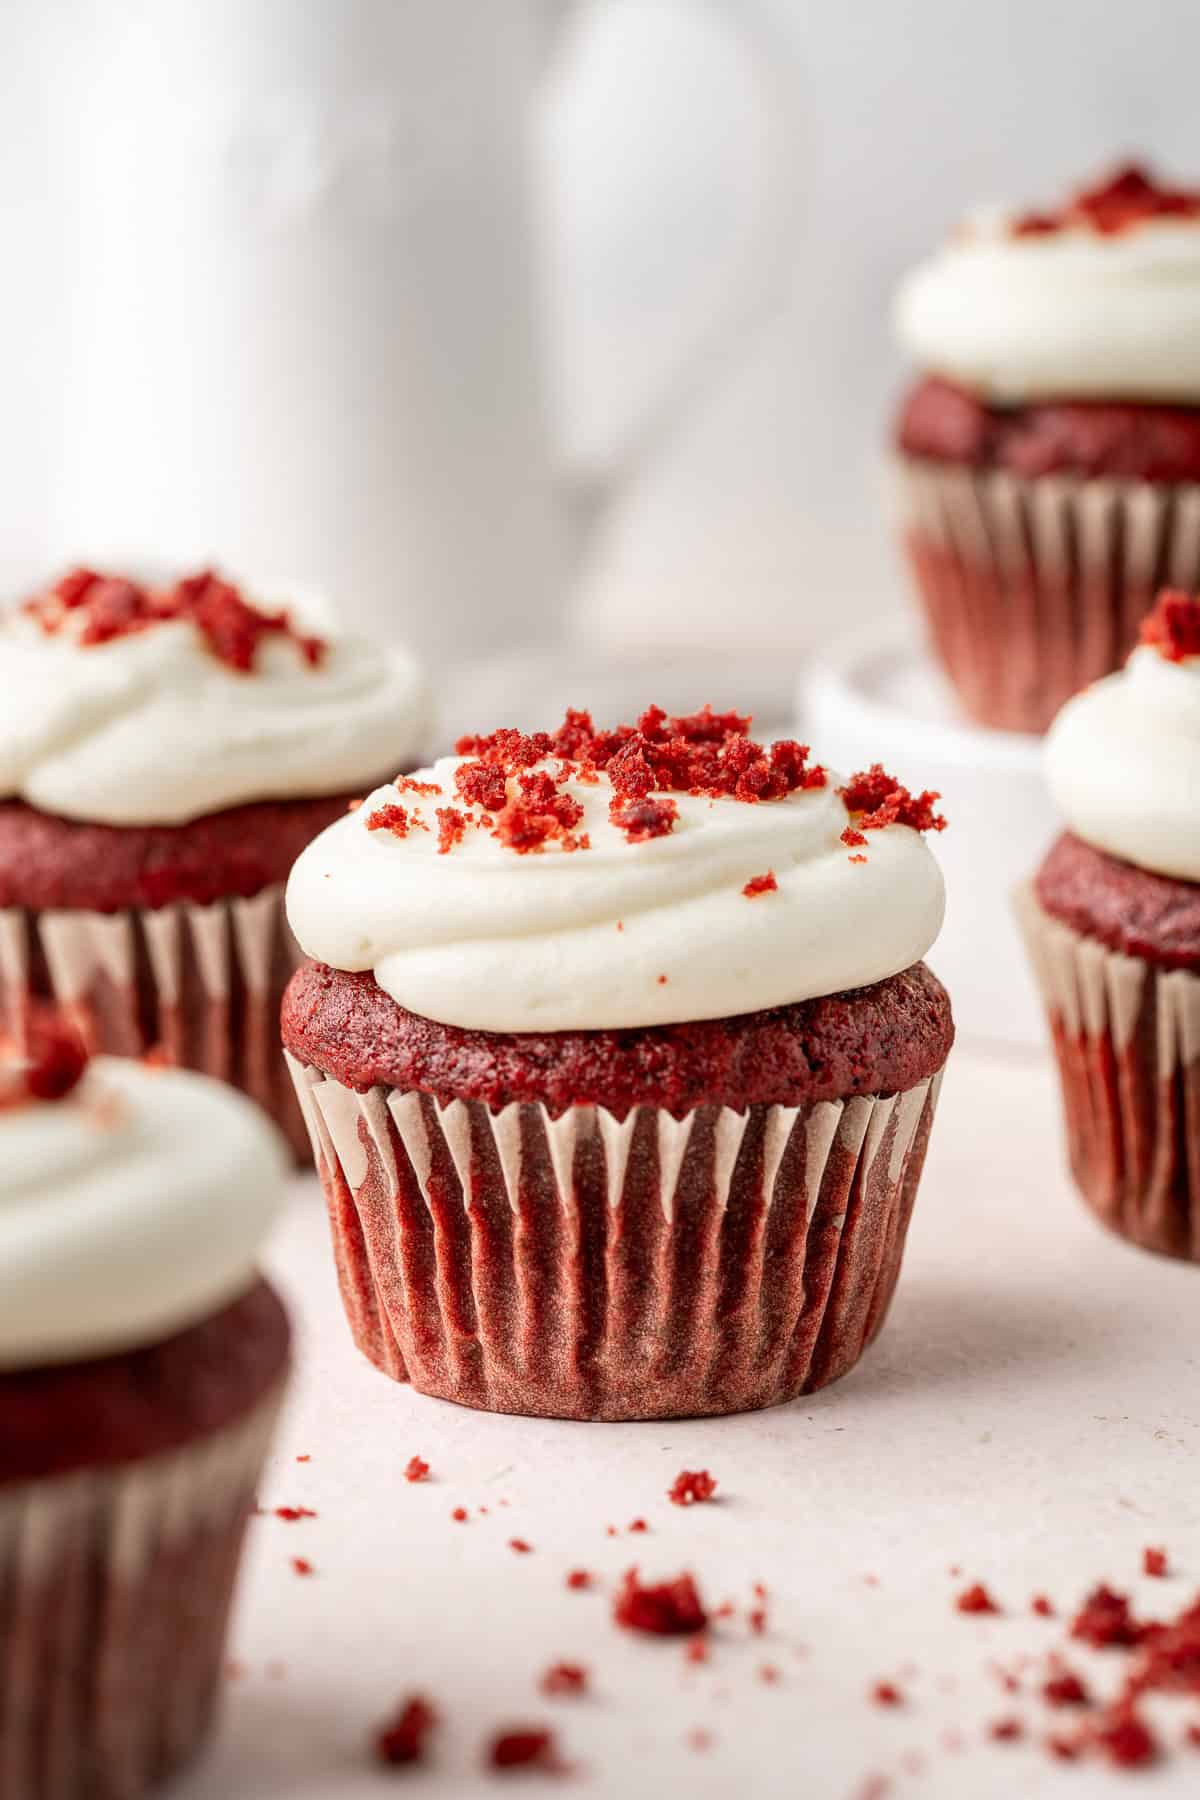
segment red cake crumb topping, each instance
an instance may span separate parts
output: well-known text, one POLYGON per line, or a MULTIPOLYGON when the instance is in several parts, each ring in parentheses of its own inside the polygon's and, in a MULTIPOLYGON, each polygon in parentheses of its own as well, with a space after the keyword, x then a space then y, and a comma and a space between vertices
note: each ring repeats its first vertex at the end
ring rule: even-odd
POLYGON ((742 890, 743 895, 748 898, 754 898, 770 892, 777 891, 778 883, 773 871, 768 870, 764 873, 753 877, 745 884, 742 890))
POLYGON ((647 1522, 643 1517, 638 1517, 631 1521, 627 1529, 631 1534, 641 1534, 646 1533, 650 1530, 647 1522))
POLYGON ((671 1581, 655 1585, 644 1585, 639 1582, 637 1568, 633 1567, 626 1572, 614 1602, 614 1620, 625 1629, 653 1635, 684 1635, 703 1630, 708 1621, 694 1578, 686 1571, 671 1581))
POLYGON ((766 1586, 761 1582, 754 1582, 752 1590, 757 1604, 748 1612, 748 1622, 751 1632, 757 1636, 765 1633, 768 1620, 766 1586))
POLYGON ((1071 1636, 1096 1648, 1133 1646, 1142 1641, 1143 1629, 1132 1617, 1128 1597, 1117 1593, 1102 1583, 1090 1593, 1071 1625, 1071 1636))
POLYGON ((1033 1598, 1031 1604, 1031 1610, 1040 1617, 1054 1617, 1054 1608, 1048 1597, 1043 1594, 1036 1594, 1033 1598))
POLYGON ((707 1637, 693 1637, 684 1648, 684 1659, 690 1664, 706 1664, 710 1658, 710 1647, 707 1637))
POLYGON ((1154 648, 1168 661, 1181 662, 1188 658, 1200 656, 1200 598, 1178 590, 1166 589, 1160 592, 1153 608, 1140 627, 1140 643, 1154 648))
POLYGON ((254 671, 261 642, 272 637, 289 638, 308 665, 319 666, 327 647, 322 639, 294 631, 287 611, 269 612, 248 603, 238 588, 209 569, 181 579, 168 589, 154 589, 122 577, 106 576, 87 568, 75 568, 46 592, 26 601, 24 611, 35 619, 47 635, 56 635, 69 620, 79 647, 95 647, 169 622, 184 621, 194 625, 211 656, 240 674, 254 671))
POLYGON ((302 1506, 280 1506, 275 1508, 275 1517, 288 1522, 296 1522, 308 1518, 314 1518, 319 1515, 313 1510, 302 1506))
POLYGON ((468 1518, 468 1513, 466 1508, 459 1506, 454 1508, 450 1516, 454 1522, 465 1522, 468 1518))
POLYGON ((1101 183, 1081 190, 1056 211, 1023 213, 1010 227, 1015 236, 1046 236, 1068 228, 1086 228, 1103 235, 1112 235, 1154 219, 1196 217, 1200 212, 1200 192, 1163 186, 1137 164, 1122 165, 1101 183))
POLYGON ((407 1464, 404 1471, 405 1479, 411 1483, 421 1482, 428 1478, 430 1471, 430 1464, 419 1456, 414 1455, 407 1464))
POLYGON ((869 769, 854 775, 838 792, 850 812, 859 815, 857 822, 858 833, 849 827, 842 840, 851 845, 864 843, 866 838, 858 834, 896 824, 907 826, 919 832, 941 831, 946 828, 946 819, 932 809, 941 795, 928 789, 916 797, 878 764, 874 764, 869 769))
POLYGON ((717 1480, 706 1470, 693 1471, 683 1470, 677 1476, 667 1496, 675 1505, 683 1506, 706 1502, 712 1499, 718 1485, 717 1480))
POLYGON ((879 1681, 870 1689, 870 1698, 874 1704, 886 1707, 897 1707, 903 1704, 903 1696, 899 1687, 889 1681, 879 1681))
POLYGON ((301 1557, 291 1558, 291 1566, 295 1574, 302 1577, 312 1576, 315 1572, 313 1564, 308 1559, 301 1557))
POLYGON ((594 1577, 591 1572, 583 1569, 575 1569, 568 1572, 565 1584, 568 1588, 574 1591, 580 1591, 588 1589, 594 1585, 594 1577))
POLYGON ((424 1760, 425 1741, 438 1722, 437 1714, 430 1703, 421 1695, 413 1695, 403 1702, 392 1721, 379 1730, 375 1740, 375 1751, 378 1761, 391 1766, 403 1766, 424 1760))
POLYGON ((1122 1703, 1115 1706, 1102 1721, 1092 1728, 1091 1737, 1098 1748, 1115 1764, 1121 1767, 1142 1767, 1158 1759, 1159 1747, 1157 1740, 1145 1722, 1131 1705, 1122 1703))
POLYGON ((610 806, 610 819, 624 834, 629 843, 641 842, 671 833, 678 816, 678 805, 672 798, 646 796, 641 798, 615 799, 610 806))
POLYGON ((74 1026, 51 1006, 36 1005, 27 1009, 22 1026, 20 1043, 15 1045, 0 1039, 0 1109, 21 1106, 31 1102, 53 1103, 63 1100, 77 1087, 87 1068, 89 1060, 87 1048, 74 1026))
POLYGON ((487 1759, 493 1769, 535 1768, 550 1772, 560 1771, 562 1767, 556 1748, 554 1732, 541 1728, 523 1728, 498 1734, 493 1740, 489 1748, 487 1759))
POLYGON ((1000 1609, 984 1585, 977 1582, 966 1589, 956 1598, 955 1605, 957 1610, 967 1614, 998 1614, 1000 1609))
POLYGON ((1009 1716, 993 1721, 988 1728, 988 1735, 993 1741, 1008 1742, 1019 1740, 1024 1735, 1024 1728, 1020 1718, 1009 1716))
POLYGON ((547 1669, 540 1682, 541 1691, 548 1696, 578 1695, 587 1691, 589 1679, 588 1670, 582 1665, 565 1661, 556 1664, 547 1669))
POLYGON ((1168 1573, 1168 1559, 1165 1549, 1158 1547, 1146 1547, 1143 1553, 1143 1570, 1146 1575, 1155 1578, 1165 1578, 1168 1573))
POLYGON ((1063 1707, 1083 1706, 1089 1704, 1089 1695, 1086 1685, 1076 1673, 1064 1667, 1059 1669, 1042 1684, 1041 1695, 1046 1704, 1056 1708, 1063 1707))
POLYGON ((438 839, 437 848, 439 854, 448 854, 465 836, 471 817, 455 807, 436 808, 436 816, 438 827, 438 839))
POLYGON ((518 1554, 528 1554, 532 1552, 533 1546, 521 1537, 514 1537, 509 1540, 509 1548, 514 1552, 518 1554))
POLYGON ((399 838, 405 838, 411 828, 410 812, 404 806, 394 803, 388 803, 374 811, 367 817, 366 826, 367 831, 386 831, 399 838))

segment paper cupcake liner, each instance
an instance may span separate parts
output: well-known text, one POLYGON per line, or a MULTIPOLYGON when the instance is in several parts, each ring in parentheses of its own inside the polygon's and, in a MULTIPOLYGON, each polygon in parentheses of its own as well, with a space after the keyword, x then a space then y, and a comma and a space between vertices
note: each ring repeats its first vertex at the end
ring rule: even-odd
POLYGON ((206 905, 181 904, 106 914, 81 909, 49 910, 0 909, 0 1020, 11 1035, 19 1036, 26 1003, 31 996, 53 997, 74 1015, 93 1049, 134 1058, 154 1050, 169 1062, 214 1076, 248 1093, 283 1127, 297 1157, 307 1159, 307 1136, 279 1048, 278 1021, 283 989, 301 956, 285 921, 282 885, 273 885, 250 899, 233 898, 206 905))
POLYGON ((378 1367, 424 1392, 487 1410, 592 1419, 700 1416, 761 1408, 822 1386, 850 1370, 881 1327, 894 1288, 940 1083, 940 1074, 896 1096, 733 1110, 706 1105, 679 1118, 646 1106, 620 1120, 602 1107, 580 1106, 555 1119, 539 1104, 511 1104, 493 1114, 480 1102, 437 1103, 428 1095, 378 1087, 360 1094, 289 1056, 329 1208, 341 1292, 355 1341, 378 1367))
POLYGON ((1085 1199, 1105 1224, 1141 1247, 1200 1262, 1200 975, 1159 969, 1143 960, 1113 952, 1046 914, 1029 886, 1016 897, 1020 921, 1047 1010, 1060 1073, 1071 1169, 1085 1199))
POLYGON ((135 1800, 188 1760, 206 1733, 220 1682, 226 1623, 244 1532, 282 1395, 281 1387, 243 1419, 184 1450, 115 1469, 0 1487, 0 1800, 135 1800))
POLYGON ((1004 471, 979 471, 925 459, 899 458, 894 486, 899 525, 919 594, 924 602, 934 648, 968 713, 985 726, 1043 732, 1066 698, 1120 666, 1137 641, 1139 626, 1161 585, 1200 588, 1200 484, 1168 484, 1050 475, 1028 480, 1004 471))

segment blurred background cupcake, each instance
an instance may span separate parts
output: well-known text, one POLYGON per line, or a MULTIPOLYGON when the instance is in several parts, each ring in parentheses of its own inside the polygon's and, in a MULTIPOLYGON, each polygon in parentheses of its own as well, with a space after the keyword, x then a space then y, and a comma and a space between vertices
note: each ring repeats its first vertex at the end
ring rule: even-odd
POLYGON ((29 996, 52 994, 71 1013, 91 1046, 131 1057, 152 1050, 167 1062, 197 1068, 243 1088, 285 1126, 299 1151, 305 1137, 277 1051, 277 1006, 295 958, 282 912, 282 883, 301 848, 357 795, 424 747, 429 719, 424 677, 406 652, 324 633, 285 597, 253 602, 222 577, 206 571, 161 587, 79 568, 0 619, 0 1013, 17 1036, 29 996))
POLYGON ((1068 696, 1120 665, 1160 584, 1194 588, 1200 581, 1200 192, 1162 182, 1132 164, 1054 208, 974 215, 902 283, 894 306, 898 336, 921 372, 896 420, 897 487, 904 544, 937 655, 968 713, 985 726, 1041 732, 1068 696))
POLYGON ((284 1002, 284 1036, 328 1202, 343 1300, 359 1347, 386 1372, 435 1395, 496 1411, 601 1419, 695 1416, 759 1408, 827 1384, 851 1368, 882 1326, 894 1288, 953 1028, 947 994, 922 961, 942 924, 943 880, 923 834, 942 825, 933 794, 912 795, 877 766, 843 785, 787 739, 763 749, 735 713, 670 718, 653 707, 632 726, 601 732, 576 712, 552 735, 503 731, 459 744, 460 755, 378 791, 303 853, 288 884, 289 920, 313 962, 297 971, 284 1002))
POLYGON ((284 1195, 285 1148, 274 1128, 247 1100, 199 1076, 100 1057, 89 1066, 81 1042, 62 1021, 39 1009, 27 1022, 23 1056, 0 1056, 0 1667, 0 1790, 7 1800, 133 1800, 191 1758, 206 1734, 220 1682, 226 1621, 247 1520, 281 1398, 288 1363, 289 1327, 280 1301, 256 1273, 259 1251, 284 1195))
POLYGON ((1061 1081, 1071 1167, 1082 1194, 1103 1222, 1142 1247, 1200 1262, 1200 600, 1168 591, 1161 596, 1126 667, 1070 701, 1055 721, 1045 746, 1049 783, 1067 828, 1049 851, 1021 905, 1027 938, 1047 1007, 1061 1081))

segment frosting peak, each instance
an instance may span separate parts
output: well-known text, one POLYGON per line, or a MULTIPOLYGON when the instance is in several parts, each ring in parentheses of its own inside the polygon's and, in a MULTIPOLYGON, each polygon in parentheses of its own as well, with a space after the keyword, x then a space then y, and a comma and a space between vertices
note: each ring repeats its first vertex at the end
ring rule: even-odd
POLYGON ((597 734, 585 714, 574 714, 552 738, 503 734, 462 742, 468 752, 380 790, 322 834, 299 858, 289 883, 287 912, 306 953, 344 971, 372 970, 379 985, 404 1007, 448 1025, 502 1032, 606 1029, 683 1022, 749 1012, 870 984, 920 961, 940 929, 944 887, 920 831, 934 825, 931 794, 915 798, 876 768, 844 790, 795 743, 754 744, 745 719, 708 713, 671 721, 653 709, 634 726, 597 734))

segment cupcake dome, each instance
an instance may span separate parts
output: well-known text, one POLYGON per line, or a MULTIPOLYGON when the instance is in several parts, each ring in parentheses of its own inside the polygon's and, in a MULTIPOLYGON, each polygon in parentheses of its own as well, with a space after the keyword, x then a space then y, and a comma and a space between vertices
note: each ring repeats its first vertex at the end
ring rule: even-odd
POLYGON ((1163 574, 1181 586, 1200 585, 1200 192, 1167 187, 1132 166, 1049 212, 978 214, 900 286, 895 309, 897 333, 923 375, 902 405, 896 429, 904 542, 938 653, 969 713, 987 725, 1042 731, 1069 695, 1121 665, 1163 574))
POLYGON ((671 1416, 763 1405, 844 1373, 880 1326, 892 1290, 952 1025, 945 994, 920 961, 940 927, 944 892, 923 834, 941 824, 932 794, 913 795, 876 767, 842 784, 795 743, 758 746, 735 714, 670 719, 653 707, 634 726, 598 733, 587 714, 571 714, 556 734, 501 732, 460 743, 458 755, 373 794, 301 856, 288 886, 291 924, 314 963, 296 973, 285 1000, 284 1034, 330 1207, 344 1298, 358 1343, 382 1368, 435 1394, 497 1409, 591 1417, 671 1416))

